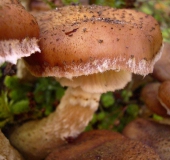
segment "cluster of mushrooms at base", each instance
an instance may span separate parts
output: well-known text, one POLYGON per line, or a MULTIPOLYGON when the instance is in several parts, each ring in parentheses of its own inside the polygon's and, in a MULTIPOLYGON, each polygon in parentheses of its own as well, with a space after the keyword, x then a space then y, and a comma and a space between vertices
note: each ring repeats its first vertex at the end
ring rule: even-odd
MULTIPOLYGON (((163 48, 162 35, 158 22, 151 16, 134 10, 124 9, 115 9, 107 6, 87 5, 78 5, 61 7, 54 10, 28 13, 17 0, 1 0, 0 5, 0 62, 10 62, 15 64, 21 57, 25 72, 30 73, 37 77, 53 77, 63 86, 67 87, 66 91, 55 111, 43 119, 30 121, 16 127, 10 132, 9 141, 1 131, 0 136, 0 159, 15 160, 27 159, 30 160, 53 160, 57 159, 68 160, 85 160, 103 159, 107 160, 149 159, 166 160, 170 159, 170 149, 169 138, 170 126, 141 118, 135 120, 125 127, 122 134, 111 131, 99 130, 82 133, 98 108, 101 94, 110 91, 122 89, 132 80, 132 73, 145 76, 153 72, 152 76, 157 78, 159 82, 146 85, 143 89, 141 95, 147 107, 155 113, 161 116, 169 117, 170 112, 167 106, 170 106, 168 97, 170 81, 168 70, 166 73, 166 78, 158 78, 158 73, 170 65, 168 61, 162 62, 166 60, 164 53, 167 49, 166 43, 164 51, 163 48), (163 54, 162 58, 160 58, 163 49, 163 54), (71 141, 66 141, 71 137, 71 141)), ((23 73, 18 68, 18 72, 23 73)))

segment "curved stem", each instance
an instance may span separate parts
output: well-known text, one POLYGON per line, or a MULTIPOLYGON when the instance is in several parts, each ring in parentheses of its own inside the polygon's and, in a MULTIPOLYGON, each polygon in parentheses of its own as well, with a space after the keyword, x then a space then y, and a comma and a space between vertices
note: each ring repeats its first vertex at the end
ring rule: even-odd
POLYGON ((43 159, 52 149, 65 143, 66 143, 65 138, 71 137, 75 137, 84 130, 87 125, 92 118, 94 113, 98 107, 100 96, 101 94, 96 93, 94 94, 85 92, 79 88, 68 88, 60 103, 55 112, 51 114, 47 117, 40 120, 28 122, 17 128, 14 131, 11 135, 10 138, 11 143, 28 159, 43 159))

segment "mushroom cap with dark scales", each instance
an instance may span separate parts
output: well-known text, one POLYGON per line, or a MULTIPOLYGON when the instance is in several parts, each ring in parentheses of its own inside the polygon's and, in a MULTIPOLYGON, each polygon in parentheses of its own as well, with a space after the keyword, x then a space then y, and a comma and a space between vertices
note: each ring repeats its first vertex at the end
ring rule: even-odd
POLYGON ((146 75, 153 71, 153 66, 160 56, 159 52, 162 45, 162 37, 159 25, 153 17, 134 10, 120 9, 116 9, 105 6, 87 5, 89 6, 68 6, 51 11, 35 14, 40 28, 40 47, 42 51, 41 54, 35 54, 25 59, 27 66, 32 73, 37 76, 51 76, 71 78, 73 77, 92 74, 109 70, 124 70, 143 75, 146 75))

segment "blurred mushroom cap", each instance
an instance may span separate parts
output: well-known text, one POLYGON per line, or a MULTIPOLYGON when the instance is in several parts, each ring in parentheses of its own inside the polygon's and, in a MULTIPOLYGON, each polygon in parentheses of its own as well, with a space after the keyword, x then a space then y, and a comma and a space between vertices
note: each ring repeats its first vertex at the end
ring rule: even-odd
POLYGON ((170 80, 170 43, 164 42, 164 45, 161 58, 156 63, 154 67, 153 73, 152 75, 158 80, 162 82, 163 81, 170 80))
POLYGON ((20 4, 19 0, 1 0, 1 5, 9 3, 10 4, 20 4))
POLYGON ((161 116, 166 117, 168 116, 166 109, 162 106, 158 99, 158 91, 160 84, 161 83, 155 82, 154 83, 150 83, 148 84, 144 87, 143 88, 141 92, 141 98, 144 102, 148 109, 152 111, 152 112, 161 116))
POLYGON ((104 6, 89 5, 85 6, 69 6, 58 8, 52 11, 35 14, 40 27, 40 47, 42 51, 41 54, 35 54, 25 59, 27 66, 35 76, 47 76, 64 77, 70 79, 74 77, 102 72, 109 70, 124 70, 138 74, 145 75, 153 71, 153 66, 160 56, 160 51, 162 44, 162 37, 159 25, 154 18, 143 13, 132 10, 120 9, 115 9, 104 6))
POLYGON ((113 160, 125 160, 148 159, 152 160, 156 159, 158 160, 160 159, 158 155, 153 151, 153 149, 137 141, 131 140, 118 133, 110 131, 99 130, 95 130, 95 131, 86 132, 81 135, 71 143, 63 146, 56 149, 48 156, 47 156, 46 160, 55 160, 59 159, 66 160, 92 160, 96 159, 113 160))
POLYGON ((142 143, 147 145, 151 147, 159 154, 161 159, 165 160, 169 160, 170 154, 170 126, 168 125, 160 124, 156 122, 143 119, 137 119, 133 121, 126 126, 123 132, 124 135, 131 139, 137 140, 142 142, 142 143))
POLYGON ((159 101, 166 110, 168 115, 170 115, 170 81, 164 81, 164 83, 163 81, 159 87, 158 93, 158 97, 159 101))
POLYGON ((45 1, 39 0, 32 0, 30 3, 31 12, 32 11, 45 11, 50 10, 55 7, 55 6, 60 7, 64 5, 62 0, 51 0, 47 1, 50 3, 46 3, 45 1))

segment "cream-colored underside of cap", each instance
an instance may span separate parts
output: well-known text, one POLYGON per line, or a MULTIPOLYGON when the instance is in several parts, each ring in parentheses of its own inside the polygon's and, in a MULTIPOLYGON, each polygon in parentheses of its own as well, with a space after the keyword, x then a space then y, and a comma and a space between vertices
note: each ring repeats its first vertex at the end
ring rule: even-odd
POLYGON ((35 38, 26 38, 21 41, 20 41, 16 39, 6 40, 0 41, 0 64, 1 64, 6 61, 9 62, 16 64, 17 60, 22 57, 27 57, 31 55, 31 54, 36 52, 40 52, 40 49, 37 43, 39 41, 35 38))
POLYGON ((76 87, 81 87, 84 91, 92 93, 103 93, 109 91, 113 91, 124 88, 129 81, 131 81, 131 73, 126 71, 121 71, 123 70, 117 71, 111 70, 103 73, 92 74, 87 76, 81 76, 70 79, 72 80, 65 78, 56 78, 61 84, 63 86, 70 86, 75 88, 76 87))

